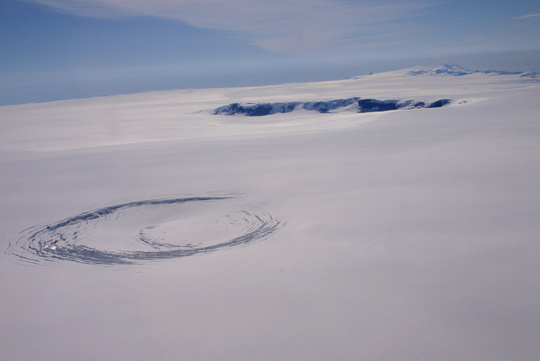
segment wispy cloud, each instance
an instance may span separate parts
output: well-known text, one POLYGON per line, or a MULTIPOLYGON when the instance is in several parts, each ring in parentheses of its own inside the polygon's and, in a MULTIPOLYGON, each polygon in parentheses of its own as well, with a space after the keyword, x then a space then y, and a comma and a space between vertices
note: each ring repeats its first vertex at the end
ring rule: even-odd
POLYGON ((540 13, 536 13, 532 14, 528 14, 523 16, 521 16, 515 19, 523 19, 535 17, 540 17, 540 13))
POLYGON ((97 17, 106 17, 144 15, 178 19, 197 27, 238 32, 259 47, 272 52, 291 53, 317 52, 343 44, 343 39, 352 38, 351 34, 367 32, 371 34, 412 17, 430 6, 428 0, 389 0, 384 2, 372 0, 247 0, 109 0, 33 0, 72 14, 97 17))

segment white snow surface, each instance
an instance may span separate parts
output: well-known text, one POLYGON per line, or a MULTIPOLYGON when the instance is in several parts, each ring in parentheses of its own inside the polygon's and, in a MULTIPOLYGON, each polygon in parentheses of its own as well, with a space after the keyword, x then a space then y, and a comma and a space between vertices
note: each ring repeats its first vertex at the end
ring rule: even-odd
POLYGON ((473 73, 462 76, 437 75, 426 66, 338 81, 241 88, 166 91, 0 107, 0 307, 0 360, 238 360, 497 361, 538 359, 540 345, 540 83, 516 74, 473 73), (83 258, 48 258, 25 248, 32 233, 39 229, 42 245, 50 242, 54 226, 62 229, 64 240, 42 247, 52 255, 62 243, 90 242, 103 253, 140 250, 134 239, 140 232, 164 243, 150 247, 156 253, 171 243, 211 245, 251 232, 256 223, 277 225, 254 240, 188 256, 138 260, 133 264, 88 262, 83 258), (318 113, 303 111, 259 117, 212 115, 211 109, 234 102, 315 101, 354 97, 382 99, 454 100, 449 106, 435 109, 401 110, 377 113, 318 113), (227 196, 231 198, 166 206, 138 206, 137 201, 227 196), (92 220, 80 217, 88 212, 129 205, 92 220), (80 216, 66 228, 58 222, 80 216), (68 238, 78 231, 78 240, 68 238))

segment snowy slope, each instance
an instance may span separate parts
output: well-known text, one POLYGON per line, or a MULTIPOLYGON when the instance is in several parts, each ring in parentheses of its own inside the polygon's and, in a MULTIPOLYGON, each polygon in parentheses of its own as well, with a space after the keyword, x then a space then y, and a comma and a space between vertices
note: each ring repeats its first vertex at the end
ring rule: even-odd
POLYGON ((0 230, 0 305, 0 359, 13 360, 398 360, 533 360, 539 353, 540 265, 540 181, 540 84, 534 75, 493 72, 453 66, 419 67, 337 81, 256 87, 167 91, 0 107, 0 230), (305 110, 254 117, 214 114, 217 108, 231 104, 328 102, 351 98, 431 102, 451 98, 447 106, 359 113, 355 111, 322 112, 305 110))
POLYGON ((416 76, 419 75, 442 76, 463 76, 475 74, 500 75, 518 75, 522 78, 531 78, 536 79, 539 75, 535 72, 516 72, 487 69, 483 69, 467 67, 460 65, 451 65, 447 64, 445 65, 430 67, 416 67, 408 71, 408 74, 416 76))

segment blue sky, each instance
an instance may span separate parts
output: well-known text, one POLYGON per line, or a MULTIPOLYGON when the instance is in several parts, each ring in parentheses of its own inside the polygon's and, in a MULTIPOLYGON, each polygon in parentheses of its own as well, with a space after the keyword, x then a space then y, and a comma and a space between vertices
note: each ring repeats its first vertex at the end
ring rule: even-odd
POLYGON ((310 81, 338 79, 365 73, 396 69, 410 66, 453 63, 506 70, 540 70, 540 3, 536 0, 433 1, 429 0, 228 0, 0 0, 0 104, 7 104, 163 89, 270 84, 294 81, 310 81))

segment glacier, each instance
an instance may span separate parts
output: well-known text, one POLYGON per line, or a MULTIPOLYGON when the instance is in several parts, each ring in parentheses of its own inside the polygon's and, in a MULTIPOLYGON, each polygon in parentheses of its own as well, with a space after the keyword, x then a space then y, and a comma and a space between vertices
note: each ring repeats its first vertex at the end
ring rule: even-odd
POLYGON ((422 66, 332 81, 211 89, 185 89, 5 106, 0 107, 0 337, 0 360, 165 360, 345 360, 488 361, 533 360, 539 355, 540 309, 540 181, 540 81, 533 77, 467 68, 470 74, 454 75, 437 70, 461 71, 466 67, 422 66), (268 103, 271 109, 295 110, 254 117, 214 112, 230 104, 247 107, 268 103), (390 111, 361 111, 358 101, 376 99, 368 109, 393 107, 411 99, 410 106, 390 111), (443 106, 427 108, 444 99, 452 100, 443 106))
POLYGON ((526 72, 505 71, 489 69, 485 69, 473 68, 460 65, 455 65, 447 64, 441 66, 425 68, 410 70, 408 74, 413 76, 426 74, 431 75, 438 75, 461 76, 476 74, 501 75, 518 75, 523 78, 538 78, 538 73, 532 71, 526 72))

